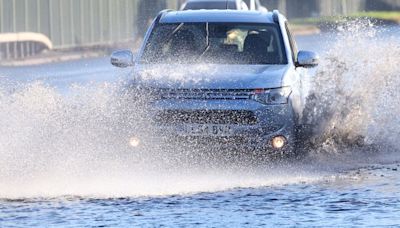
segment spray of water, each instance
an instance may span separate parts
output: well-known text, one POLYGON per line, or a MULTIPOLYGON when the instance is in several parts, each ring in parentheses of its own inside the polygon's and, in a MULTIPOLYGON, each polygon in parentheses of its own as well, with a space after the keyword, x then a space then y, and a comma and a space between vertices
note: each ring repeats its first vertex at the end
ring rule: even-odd
POLYGON ((316 75, 313 87, 314 91, 308 101, 308 107, 305 111, 306 120, 313 127, 313 139, 318 149, 326 150, 330 153, 335 152, 342 152, 350 147, 357 146, 373 145, 377 150, 398 149, 399 128, 400 118, 398 114, 400 110, 400 94, 398 90, 400 83, 400 73, 398 69, 399 62, 400 46, 397 39, 377 36, 378 31, 369 21, 363 20, 349 22, 338 28, 338 40, 323 57, 322 65, 316 75))
MULTIPOLYGON (((325 163, 305 162, 278 164, 270 163, 253 166, 253 162, 241 157, 232 165, 225 159, 210 153, 199 153, 195 150, 186 150, 156 141, 152 141, 151 146, 134 151, 127 147, 127 140, 130 135, 140 131, 141 135, 148 135, 150 140, 152 131, 146 119, 146 109, 138 106, 141 102, 129 94, 121 93, 120 84, 109 84, 86 86, 71 86, 69 95, 62 95, 55 89, 43 83, 37 82, 21 86, 11 92, 6 85, 0 87, 0 198, 50 197, 68 195, 98 197, 114 197, 163 195, 225 190, 231 188, 268 186, 325 180, 334 165, 325 163)), ((389 147, 396 148, 399 131, 400 118, 398 117, 400 102, 398 89, 400 82, 398 67, 399 63, 400 49, 398 41, 389 39, 379 40, 376 35, 376 30, 367 22, 352 22, 342 28, 338 36, 338 40, 322 58, 322 64, 315 77, 313 94, 308 101, 309 106, 305 112, 305 117, 313 132, 312 136, 313 147, 310 154, 317 154, 322 151, 326 154, 339 154, 350 150, 355 145, 386 145, 385 149, 377 149, 382 152, 389 147)))

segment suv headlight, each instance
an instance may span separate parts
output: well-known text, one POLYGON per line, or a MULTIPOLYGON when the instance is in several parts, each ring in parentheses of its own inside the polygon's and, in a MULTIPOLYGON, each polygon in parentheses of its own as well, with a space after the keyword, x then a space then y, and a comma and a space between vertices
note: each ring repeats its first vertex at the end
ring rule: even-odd
POLYGON ((288 103, 288 99, 292 91, 290 87, 281 87, 283 88, 271 89, 259 89, 255 90, 255 94, 253 95, 252 99, 263 104, 286 104, 288 103))

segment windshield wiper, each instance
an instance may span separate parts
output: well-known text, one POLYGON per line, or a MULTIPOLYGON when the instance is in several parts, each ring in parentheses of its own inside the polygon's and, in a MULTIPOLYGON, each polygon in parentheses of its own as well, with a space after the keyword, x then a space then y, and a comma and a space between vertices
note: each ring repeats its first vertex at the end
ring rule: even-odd
POLYGON ((205 48, 199 57, 199 59, 203 57, 204 54, 208 51, 210 47, 209 32, 209 24, 207 21, 206 26, 206 46, 205 48))

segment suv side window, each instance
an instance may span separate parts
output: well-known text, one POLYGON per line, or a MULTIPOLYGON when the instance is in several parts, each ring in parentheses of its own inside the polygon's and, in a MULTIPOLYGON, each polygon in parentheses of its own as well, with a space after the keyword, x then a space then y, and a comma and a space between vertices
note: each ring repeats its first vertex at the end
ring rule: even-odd
POLYGON ((298 50, 296 42, 292 35, 290 31, 289 26, 287 22, 285 22, 285 24, 286 32, 287 32, 290 44, 293 58, 294 63, 298 62, 297 61, 297 56, 298 50))

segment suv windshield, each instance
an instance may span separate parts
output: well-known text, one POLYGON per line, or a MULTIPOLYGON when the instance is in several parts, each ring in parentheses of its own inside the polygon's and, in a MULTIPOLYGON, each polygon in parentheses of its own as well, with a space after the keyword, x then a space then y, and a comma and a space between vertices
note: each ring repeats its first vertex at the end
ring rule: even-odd
POLYGON ((191 63, 235 64, 287 64, 286 54, 279 28, 276 24, 216 23, 180 23, 178 24, 160 24, 154 28, 145 47, 143 55, 142 62, 146 64, 161 63, 180 63, 184 64, 191 63))

